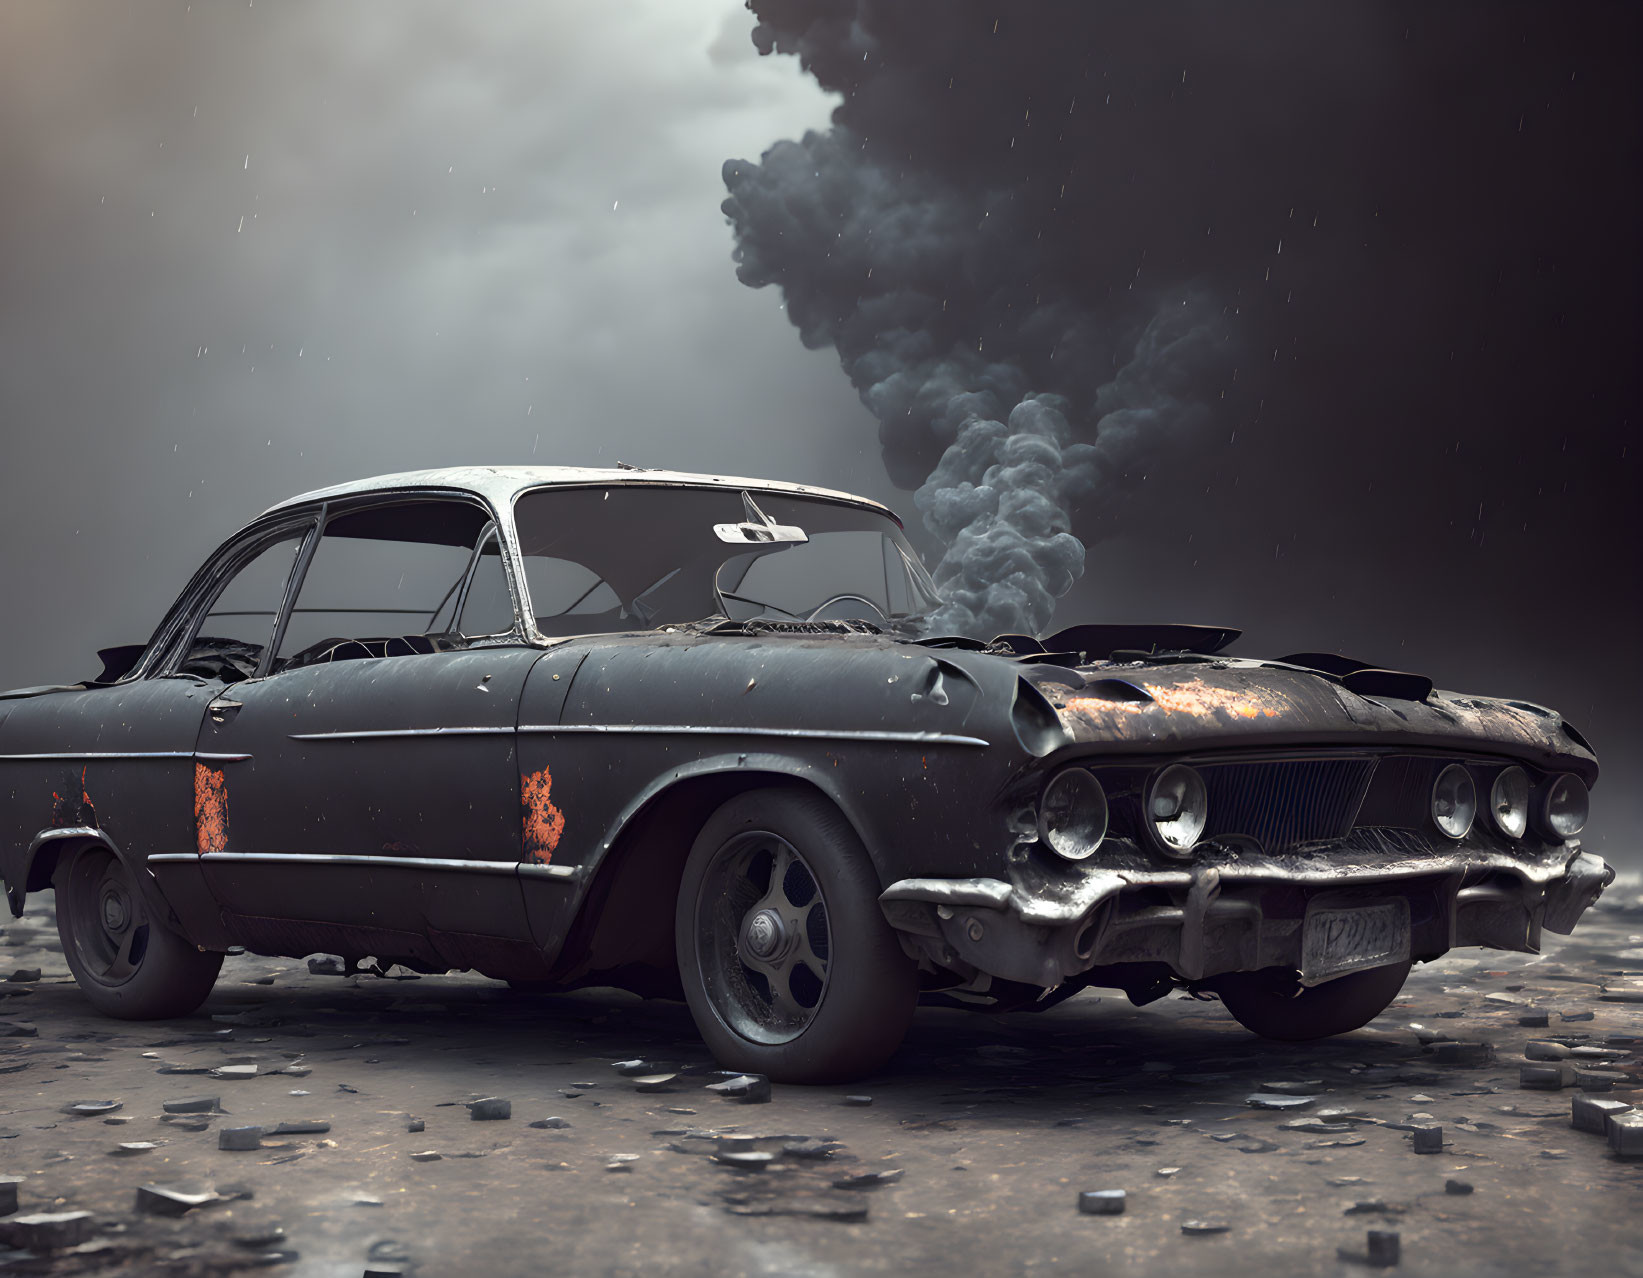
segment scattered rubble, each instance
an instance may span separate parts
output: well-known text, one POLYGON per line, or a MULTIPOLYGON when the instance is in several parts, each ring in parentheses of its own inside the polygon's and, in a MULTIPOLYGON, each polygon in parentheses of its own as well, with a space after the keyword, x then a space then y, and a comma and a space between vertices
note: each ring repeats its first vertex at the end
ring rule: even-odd
POLYGON ((175 1099, 163 1102, 162 1108, 166 1114, 178 1115, 189 1114, 212 1114, 220 1112, 220 1098, 216 1096, 195 1096, 175 1099))
POLYGON ((1389 1267, 1400 1263, 1401 1242, 1400 1236, 1396 1231, 1378 1230, 1368 1230, 1366 1236, 1368 1264, 1379 1267, 1389 1267))
MULTIPOLYGON (((536 1029, 539 1011, 488 998, 479 977, 434 978, 432 999, 385 1000, 376 981, 326 982, 287 967, 277 994, 297 1001, 276 1016, 241 972, 202 1018, 144 1032, 86 1017, 66 982, 0 985, 27 994, 34 1032, 0 1038, 0 1085, 40 1099, 7 1107, 0 1159, 29 1178, 0 1182, 0 1221, 91 1211, 85 1245, 105 1271, 164 1272, 173 1251, 203 1274, 291 1264, 297 1251, 277 1222, 234 1219, 211 1169, 254 1167, 259 1189, 308 1254, 354 1258, 352 1271, 433 1272, 450 1254, 352 1251, 334 1252, 335 1230, 361 1232, 369 1220, 400 1230, 407 1205, 428 1222, 430 1247, 477 1228, 446 1201, 468 1170, 552 1177, 556 1191, 596 1233, 614 1201, 640 1235, 705 1204, 736 1218, 786 1216, 840 1224, 840 1264, 906 1258, 907 1221, 927 1216, 978 1256, 1021 1226, 994 1214, 996 1187, 1063 1195, 1064 1228, 1082 1228, 1073 1217, 1103 1213, 1157 1273, 1188 1237, 1232 1232, 1226 1246, 1257 1267, 1281 1246, 1299 1269, 1331 1266, 1338 1242, 1368 1243, 1339 1254, 1354 1265, 1407 1265, 1395 1227, 1417 1220, 1421 1266, 1456 1268, 1463 1235, 1482 1263, 1546 1263, 1520 1209, 1538 1200, 1502 1174, 1529 1171, 1548 1183, 1594 1183, 1602 1194, 1642 1156, 1643 1023, 1636 1005, 1602 1002, 1596 988, 1541 963, 1523 966, 1524 988, 1501 988, 1499 970, 1449 980, 1446 994, 1418 970, 1399 1018, 1333 1041, 1273 1048, 1224 1025, 1212 1004, 1170 1001, 1177 1024, 1150 1025, 1120 1007, 992 1022, 1023 1041, 971 1047, 938 1019, 875 1087, 888 1113, 845 1116, 827 1106, 872 1106, 875 1098, 824 1089, 771 1089, 768 1078, 720 1071, 663 1005, 624 1004, 564 1032, 536 1029), (1247 1158, 1301 1202, 1313 1224, 1248 1227, 1235 1197, 1247 1158), (450 1123, 494 1107, 550 1110, 579 1102, 580 1120, 540 1116, 524 1131, 459 1128, 450 1123), (242 1080, 219 1095, 165 1099, 156 1070, 183 1087, 242 1080), (1183 1237, 1137 1241, 1159 1204, 1183 1237), (1127 1190, 1077 1188, 1127 1178, 1147 1194, 1129 1214, 1127 1190), (255 1079, 313 1074, 314 1095, 255 1079), (586 1083, 589 1069, 609 1067, 623 1085, 586 1083), (160 1177, 129 1207, 137 1170, 160 1177), (424 1074, 417 1056, 472 1071, 424 1074), (705 1105, 711 1098, 764 1104, 759 1111, 705 1105), (1407 1153, 1452 1155, 1408 1169, 1407 1153), (995 1224, 964 1229, 976 1206, 995 1224), (121 1199, 77 1187, 116 1183, 121 1199), (486 1082, 509 1097, 463 1093, 486 1082), (305 1159, 296 1177, 271 1164, 305 1159), (1328 1237, 1326 1220, 1352 1235, 1328 1237)), ((1616 1268, 1616 1234, 1595 1231, 1594 1273, 1616 1268)), ((1464 972, 1465 954, 1436 966, 1464 972)))
POLYGON ((708 1085, 706 1089, 727 1099, 747 1103, 767 1103, 771 1099, 772 1091, 769 1079, 763 1075, 743 1074, 708 1085))
POLYGON ((265 1130, 259 1126, 221 1127, 218 1132, 218 1149, 226 1151, 250 1151, 260 1149, 265 1130))
POLYGON ((1608 1117, 1606 1129, 1611 1150, 1620 1158, 1643 1158, 1643 1112, 1633 1111, 1608 1117))
POLYGON ((135 1209, 138 1213, 172 1217, 181 1216, 196 1208, 218 1201, 218 1194, 213 1191, 192 1191, 173 1187, 150 1184, 141 1186, 136 1190, 135 1209))
POLYGON ((1126 1204, 1126 1191, 1121 1189, 1080 1191, 1077 1202, 1078 1209, 1082 1214, 1103 1215, 1118 1215, 1124 1212, 1126 1204))
POLYGON ((67 1211, 0 1217, 0 1241, 20 1250, 33 1251, 51 1251, 78 1246, 91 1238, 94 1218, 90 1211, 67 1211))

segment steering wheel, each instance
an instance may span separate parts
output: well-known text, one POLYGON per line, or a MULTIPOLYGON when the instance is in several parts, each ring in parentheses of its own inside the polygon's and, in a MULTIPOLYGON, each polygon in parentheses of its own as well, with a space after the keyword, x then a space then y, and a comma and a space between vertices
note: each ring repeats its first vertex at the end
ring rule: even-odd
POLYGON ((858 594, 850 593, 842 593, 831 597, 815 608, 805 617, 806 621, 816 621, 820 614, 837 603, 852 600, 863 604, 882 620, 888 621, 888 617, 879 606, 872 601, 858 594))

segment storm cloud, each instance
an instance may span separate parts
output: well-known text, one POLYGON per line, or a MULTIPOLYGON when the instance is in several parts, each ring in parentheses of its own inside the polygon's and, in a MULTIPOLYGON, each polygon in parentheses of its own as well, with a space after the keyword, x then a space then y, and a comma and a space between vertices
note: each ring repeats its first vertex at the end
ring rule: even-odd
POLYGON ((0 476, 0 576, 16 622, 0 628, 0 678, 8 687, 93 674, 96 646, 144 639, 204 554, 264 507, 288 495, 344 479, 421 466, 482 462, 613 463, 794 476, 848 488, 866 467, 837 437, 841 413, 859 422, 860 449, 871 455, 872 427, 829 361, 788 342, 775 299, 741 289, 728 267, 718 170, 724 155, 824 118, 830 102, 793 64, 757 58, 745 10, 715 2, 641 4, 620 15, 574 4, 314 3, 216 5, 150 0, 128 5, 25 0, 0 6, 0 423, 7 450, 0 476))

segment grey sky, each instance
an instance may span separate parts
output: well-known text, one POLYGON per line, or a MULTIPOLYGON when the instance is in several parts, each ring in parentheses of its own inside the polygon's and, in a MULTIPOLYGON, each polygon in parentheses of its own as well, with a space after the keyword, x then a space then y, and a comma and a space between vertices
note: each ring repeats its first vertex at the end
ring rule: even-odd
POLYGON ((722 213, 721 161, 825 121, 830 102, 790 59, 759 59, 747 37, 753 19, 734 2, 660 0, 617 6, 553 3, 81 4, 26 0, 0 7, 0 408, 8 450, 0 481, 4 595, 39 621, 0 634, 0 678, 9 685, 90 674, 93 647, 142 637, 209 547, 267 504, 301 489, 386 470, 469 461, 613 462, 792 476, 887 496, 871 423, 829 355, 804 351, 779 313, 780 297, 737 284, 722 213))

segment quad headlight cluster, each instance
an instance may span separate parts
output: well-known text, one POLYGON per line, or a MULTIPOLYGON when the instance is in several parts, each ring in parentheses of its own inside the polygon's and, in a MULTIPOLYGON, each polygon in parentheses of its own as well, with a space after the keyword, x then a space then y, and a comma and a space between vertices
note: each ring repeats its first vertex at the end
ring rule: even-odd
MULTIPOLYGON (((1533 784, 1525 768, 1512 764, 1491 773, 1479 769, 1488 789, 1487 818, 1494 831, 1512 840, 1522 839, 1531 829, 1550 842, 1562 842, 1581 832, 1587 820, 1589 800, 1586 786, 1575 774, 1554 774, 1533 784)), ((1109 807, 1106 791, 1094 771, 1074 764, 1054 772, 1041 790, 1036 817, 1040 841, 1054 854, 1073 863, 1094 856, 1108 835, 1109 807)), ((1204 835, 1208 822, 1208 790, 1200 773, 1191 766, 1175 762, 1153 773, 1142 788, 1139 817, 1140 833, 1155 852, 1176 859, 1188 859, 1204 835)), ((1441 767, 1433 783, 1429 800, 1431 820, 1444 835, 1458 841, 1470 834, 1480 815, 1480 783, 1469 766, 1456 762, 1441 767)))
MULTIPOLYGON (((1495 830, 1513 840, 1523 837, 1532 823, 1541 837, 1560 842, 1578 834, 1586 823, 1590 799, 1585 784, 1573 773, 1550 776, 1537 786, 1532 786, 1526 770, 1513 764, 1496 773, 1489 788, 1488 817, 1495 830)), ((1478 793, 1471 773, 1463 764, 1450 763, 1439 772, 1431 792, 1431 817, 1441 832, 1457 841, 1470 833, 1478 812, 1478 793)))

